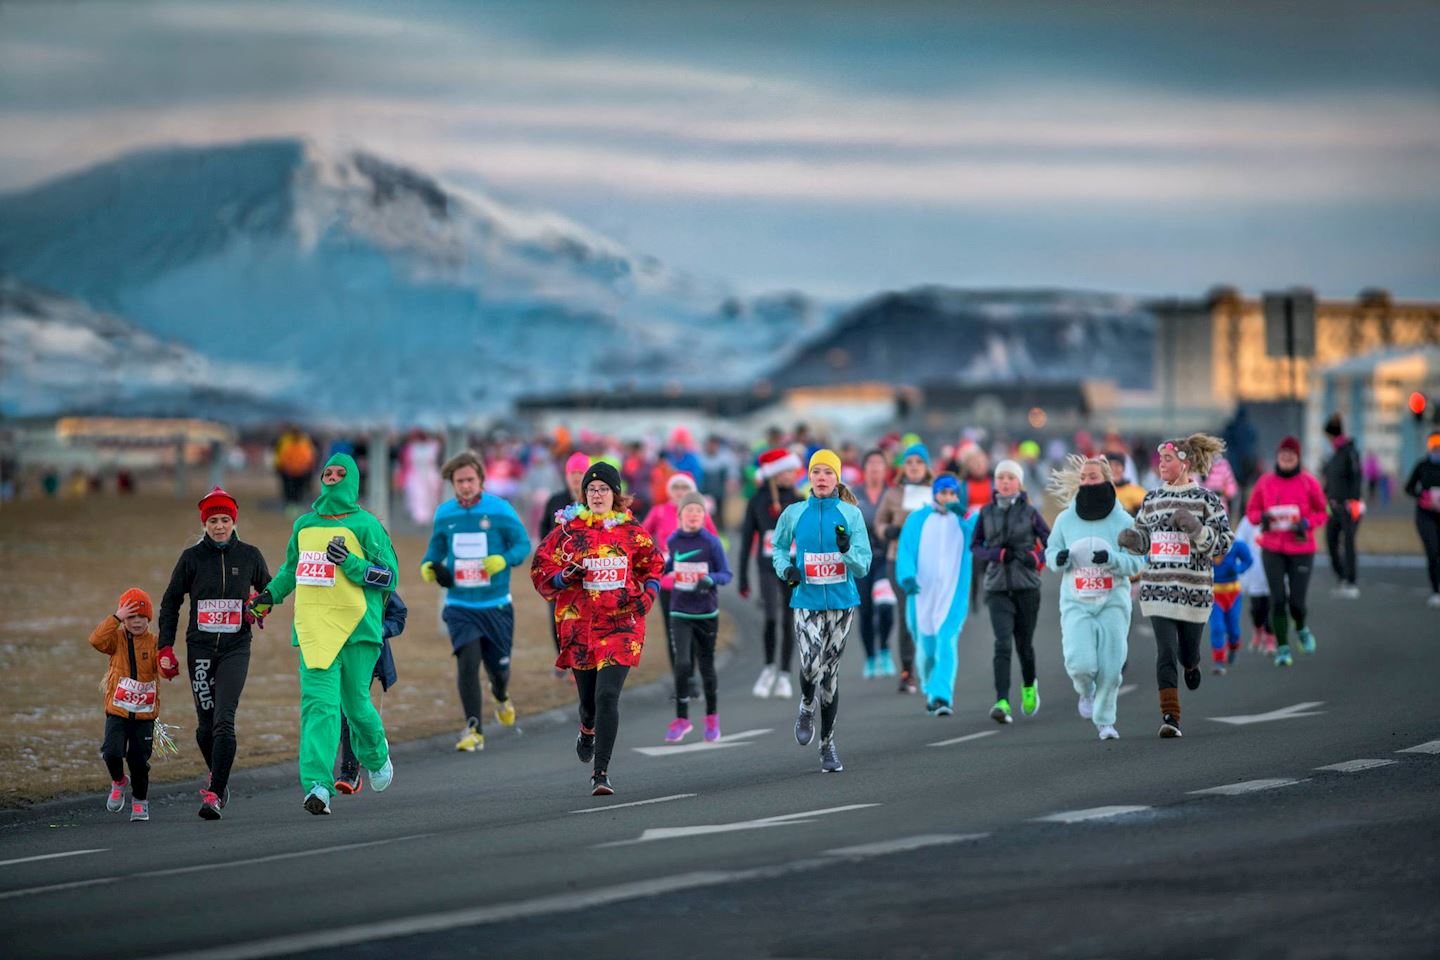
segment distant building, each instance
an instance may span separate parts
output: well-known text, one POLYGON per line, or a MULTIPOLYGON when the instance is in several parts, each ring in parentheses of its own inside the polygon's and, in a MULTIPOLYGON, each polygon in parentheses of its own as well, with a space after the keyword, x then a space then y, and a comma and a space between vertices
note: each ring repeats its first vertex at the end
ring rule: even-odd
POLYGON ((1316 370, 1312 380, 1307 407, 1307 449, 1319 452, 1313 459, 1318 461, 1326 446, 1323 425, 1331 413, 1340 412, 1346 430, 1362 451, 1375 453, 1386 473, 1402 478, 1424 450, 1424 436, 1437 426, 1431 409, 1419 424, 1408 408, 1409 395, 1420 391, 1432 405, 1440 398, 1440 340, 1429 346, 1371 351, 1316 370))

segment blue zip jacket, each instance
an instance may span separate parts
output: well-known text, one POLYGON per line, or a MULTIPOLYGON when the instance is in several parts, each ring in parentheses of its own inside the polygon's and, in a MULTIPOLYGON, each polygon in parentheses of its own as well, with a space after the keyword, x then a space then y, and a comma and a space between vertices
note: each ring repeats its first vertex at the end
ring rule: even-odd
POLYGON ((441 563, 455 572, 457 536, 463 559, 474 560, 497 554, 504 557, 509 566, 492 577, 488 585, 471 587, 456 586, 448 590, 445 605, 476 609, 487 609, 511 604, 510 572, 525 561, 531 549, 529 537, 520 519, 507 500, 485 492, 472 507, 463 507, 453 497, 436 508, 430 541, 422 562, 441 563), (483 551, 476 537, 484 534, 483 551))
POLYGON ((702 562, 707 564, 708 574, 715 584, 708 589, 684 590, 677 586, 671 593, 671 615, 683 618, 711 618, 718 614, 718 587, 729 583, 732 578, 724 548, 719 539, 703 528, 692 534, 679 529, 672 534, 667 543, 668 556, 664 568, 665 573, 672 573, 676 562, 702 562))
POLYGON ((1253 555, 1245 542, 1237 538, 1221 563, 1214 566, 1214 583, 1233 583, 1254 564, 1253 555))
MULTIPOLYGON (((838 610, 859 606, 860 599, 855 580, 867 575, 873 554, 861 509, 834 496, 822 499, 812 496, 806 500, 792 504, 782 512, 775 529, 773 564, 776 575, 782 578, 791 565, 790 546, 792 542, 798 547, 794 565, 798 565, 802 573, 802 581, 792 592, 790 606, 795 609, 814 610, 838 610), (840 555, 842 580, 837 583, 812 583, 808 577, 806 559, 816 554, 838 553, 835 532, 836 525, 846 526, 851 538, 850 550, 840 555)), ((818 569, 812 572, 823 576, 825 571, 818 569)))

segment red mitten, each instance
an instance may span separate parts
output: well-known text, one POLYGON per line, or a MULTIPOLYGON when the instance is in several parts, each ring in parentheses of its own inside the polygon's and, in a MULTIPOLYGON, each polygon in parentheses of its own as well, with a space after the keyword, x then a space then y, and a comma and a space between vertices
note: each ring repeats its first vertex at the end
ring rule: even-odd
POLYGON ((179 673, 178 661, 173 652, 173 647, 168 646, 161 649, 158 653, 158 665, 161 676, 168 680, 173 680, 179 673))

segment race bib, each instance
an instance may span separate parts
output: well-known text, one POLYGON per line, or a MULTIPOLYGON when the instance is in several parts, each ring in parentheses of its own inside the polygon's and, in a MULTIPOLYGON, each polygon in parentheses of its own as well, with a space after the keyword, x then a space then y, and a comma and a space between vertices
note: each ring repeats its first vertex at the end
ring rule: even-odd
POLYGON ((674 567, 674 589, 678 591, 693 592, 698 589, 699 581, 709 575, 709 567, 707 562, 675 562, 674 567))
POLYGON ((762 555, 766 557, 772 557, 774 553, 774 530, 768 530, 764 532, 762 539, 762 555))
POLYGON ((628 579, 628 556, 587 557, 582 562, 584 571, 583 588, 587 590, 606 591, 621 589, 628 579))
POLYGON ((932 492, 928 486, 914 484, 907 484, 903 486, 902 508, 907 513, 913 512, 932 502, 932 492))
POLYGON ((239 631, 242 623, 242 601, 238 599, 211 599, 198 601, 196 605, 196 616, 197 628, 205 632, 216 633, 235 633, 239 631))
POLYGON ((873 603, 894 605, 897 601, 893 585, 889 579, 885 578, 875 580, 872 592, 873 603))
POLYGON ((1428 510, 1440 512, 1440 487, 1433 487, 1421 492, 1420 505, 1428 510))
POLYGON ((156 709, 157 681, 140 681, 123 676, 117 683, 112 700, 115 707, 134 713, 151 712, 156 709))
POLYGON ((823 553, 806 553, 804 560, 805 582, 814 585, 832 585, 846 582, 848 576, 841 554, 837 552, 827 552, 823 553))
POLYGON ((1265 512, 1270 521, 1270 530, 1283 532, 1293 530, 1298 524, 1300 517, 1300 506, 1292 504, 1269 507, 1265 512))
POLYGON ((296 570, 296 584, 323 587, 333 587, 335 583, 336 567, 328 558, 326 551, 300 550, 296 570))
POLYGON ((1098 602, 1106 598, 1114 585, 1113 577, 1110 571, 1102 567, 1088 566, 1079 568, 1074 573, 1073 585, 1075 596, 1084 602, 1098 602))
POLYGON ((455 559, 453 572, 456 588, 470 588, 488 586, 490 582, 490 576, 485 569, 483 559, 455 559))
POLYGON ((1178 531, 1158 531, 1152 533, 1149 557, 1151 563, 1184 563, 1189 561, 1191 546, 1189 538, 1185 533, 1178 531))
POLYGON ((454 576, 456 587, 471 588, 487 586, 490 582, 490 576, 484 568, 484 559, 488 554, 488 534, 483 532, 457 533, 452 536, 452 552, 455 558, 454 576))

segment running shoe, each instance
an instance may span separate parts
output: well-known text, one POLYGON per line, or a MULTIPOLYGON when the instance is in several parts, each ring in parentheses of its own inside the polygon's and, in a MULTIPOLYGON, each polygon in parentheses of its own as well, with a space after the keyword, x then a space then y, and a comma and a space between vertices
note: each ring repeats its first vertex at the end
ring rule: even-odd
POLYGON ((1032 716, 1037 712, 1040 707, 1041 701, 1038 692, 1038 682, 1027 687, 1022 686, 1022 713, 1027 716, 1032 716))
POLYGON ((1224 676, 1227 671, 1226 665, 1222 663, 1215 663, 1212 667, 1212 674, 1218 676, 1224 676))
POLYGON ((752 690, 753 696, 757 698, 769 698, 776 683, 778 672, 774 664, 767 664, 762 670, 752 690))
POLYGON ((1440 608, 1440 592, 1433 593, 1427 600, 1427 607, 1432 608, 1440 608))
POLYGON ((201 804, 198 814, 201 819, 210 820, 220 820, 222 815, 219 797, 211 791, 205 791, 201 796, 201 804))
POLYGON ((371 784, 376 793, 382 792, 390 786, 394 775, 394 768, 392 760, 387 756, 387 760, 381 769, 371 773, 371 784))
POLYGON ((132 822, 144 822, 150 820, 148 800, 137 800, 132 802, 130 820, 132 822))
POLYGON ((306 796, 303 805, 305 810, 313 815, 329 815, 331 811, 329 802, 330 798, 330 792, 319 784, 314 784, 306 796))
POLYGON ((1273 632, 1267 630, 1266 634, 1265 653, 1272 655, 1276 653, 1278 643, 1277 638, 1273 632))
POLYGON ((576 738, 576 752, 580 762, 588 764, 593 760, 595 748, 596 735, 593 729, 588 730, 582 725, 576 738))
POLYGON ((123 809, 125 795, 129 782, 128 776, 120 781, 112 781, 112 786, 106 801, 106 808, 108 812, 117 813, 123 809))
POLYGON ((927 701, 926 706, 926 711, 929 716, 937 716, 936 710, 938 705, 938 701, 932 699, 927 701))
POLYGON ((1302 651, 1307 654, 1312 654, 1315 652, 1316 642, 1315 638, 1309 627, 1307 626, 1299 629, 1298 633, 1298 637, 1302 651))
POLYGON ((1160 738, 1180 738, 1182 735, 1178 718, 1170 714, 1165 714, 1162 718, 1162 723, 1159 729, 1158 734, 1160 738))
POLYGON ((1000 699, 994 705, 989 713, 990 718, 1001 724, 1008 724, 1013 722, 1013 718, 1008 700, 1004 699, 1000 699))
POLYGON ((475 721, 471 721, 454 747, 458 751, 469 752, 484 751, 484 737, 475 721))
POLYGON ((1119 733, 1113 725, 1105 725, 1099 728, 1098 734, 1100 741, 1108 740, 1119 739, 1119 733))
POLYGON ((609 780, 606 772, 596 772, 591 776, 592 796, 609 796, 613 795, 615 791, 609 780))
POLYGON ((1350 583, 1341 585, 1339 596, 1343 599, 1355 600, 1360 598, 1360 590, 1356 584, 1350 583))
POLYGON ((1079 716, 1087 720, 1092 719, 1093 715, 1094 701, 1093 697, 1087 696, 1083 696, 1078 699, 1077 710, 1079 716))
POLYGON ((944 717, 953 715, 953 710, 950 704, 946 701, 942 700, 937 700, 934 715, 944 717))
POLYGON ((709 714, 705 716, 704 727, 704 737, 705 741, 710 742, 718 741, 721 737, 721 731, 719 723, 718 714, 709 714))
POLYGON ((506 699, 497 703, 494 713, 494 715, 498 723, 505 727, 510 727, 514 725, 516 721, 516 712, 512 699, 506 699))
POLYGON ((668 743, 680 742, 686 736, 693 731, 694 727, 689 719, 676 717, 668 726, 664 739, 668 743))
POLYGON ((897 676, 898 672, 893 653, 887 649, 880 654, 880 671, 878 676, 888 678, 897 676))
POLYGON ((1248 649, 1253 652, 1257 652, 1263 650, 1266 645, 1266 631, 1262 628, 1257 627, 1252 634, 1248 649))
POLYGON ((1198 689, 1201 683, 1202 678, 1202 674, 1197 663, 1196 667, 1185 668, 1184 673, 1184 679, 1187 689, 1192 691, 1198 689))
POLYGON ((906 670, 900 672, 897 692, 901 694, 913 694, 918 693, 918 686, 911 671, 906 670))
POLYGON ((337 793, 352 795, 359 793, 363 788, 363 780, 358 770, 350 771, 342 770, 340 777, 334 783, 334 788, 337 793))
POLYGON ((1241 645, 1238 640, 1230 642, 1227 646, 1227 664, 1233 664, 1237 658, 1241 645))
MULTIPOLYGON (((222 810, 227 806, 230 796, 230 789, 227 783, 226 789, 219 795, 219 805, 222 810)), ((203 796, 204 793, 211 790, 213 774, 208 772, 207 773, 204 786, 197 792, 203 796)))
POLYGON ((807 745, 812 741, 815 731, 813 707, 807 707, 806 703, 801 700, 794 728, 795 738, 801 746, 807 745))
POLYGON ((773 694, 773 698, 789 700, 793 695, 793 690, 789 673, 778 673, 775 684, 773 694))
POLYGON ((832 739, 823 743, 820 748, 821 760, 821 772, 826 773, 842 772, 844 768, 832 739))
POLYGON ((1274 659, 1275 666, 1280 667, 1287 667, 1293 665, 1293 659, 1288 645, 1282 645, 1277 648, 1274 659))

